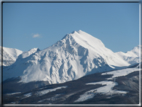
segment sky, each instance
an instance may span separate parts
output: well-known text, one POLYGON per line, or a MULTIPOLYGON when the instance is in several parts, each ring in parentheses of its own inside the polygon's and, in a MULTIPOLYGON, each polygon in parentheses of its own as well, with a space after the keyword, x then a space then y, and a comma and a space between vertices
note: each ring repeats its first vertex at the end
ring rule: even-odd
POLYGON ((63 38, 67 34, 72 33, 70 32, 81 30, 86 32, 99 39, 103 42, 105 46, 115 52, 121 51, 126 52, 132 49, 139 44, 139 3, 3 3, 3 47, 15 48, 23 51, 27 51, 33 48, 38 48, 42 50, 52 45, 63 38))

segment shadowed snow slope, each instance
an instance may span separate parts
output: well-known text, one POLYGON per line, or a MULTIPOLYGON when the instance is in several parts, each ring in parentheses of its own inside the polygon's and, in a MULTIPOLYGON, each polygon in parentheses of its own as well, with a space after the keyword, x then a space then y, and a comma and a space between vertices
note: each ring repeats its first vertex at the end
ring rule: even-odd
POLYGON ((114 53, 109 49, 105 47, 103 43, 98 39, 83 31, 79 30, 80 31, 75 31, 71 34, 67 34, 64 38, 53 45, 43 50, 39 51, 40 50, 34 51, 31 50, 20 55, 16 61, 13 65, 4 69, 4 74, 3 76, 4 80, 5 80, 9 78, 21 76, 21 81, 19 82, 24 82, 24 83, 32 81, 49 81, 50 84, 61 83, 68 81, 74 80, 86 75, 98 72, 102 72, 111 70, 116 68, 117 67, 128 66, 129 64, 125 61, 118 55, 114 53))
POLYGON ((132 50, 125 53, 123 52, 117 52, 116 54, 118 55, 123 59, 129 63, 132 64, 140 63, 139 62, 140 57, 142 54, 140 53, 142 49, 142 46, 140 45, 135 47, 132 49, 132 50))
MULTIPOLYGON (((8 66, 14 63, 19 55, 23 52, 22 51, 17 49, 12 48, 8 48, 4 47, 2 48, 3 50, 3 66, 8 66)), ((1 55, 2 55, 0 50, 0 61, 1 59, 1 55)), ((1 47, 0 46, 0 48, 1 48, 1 47)), ((1 65, 1 64, 0 63, 0 65, 1 65)))

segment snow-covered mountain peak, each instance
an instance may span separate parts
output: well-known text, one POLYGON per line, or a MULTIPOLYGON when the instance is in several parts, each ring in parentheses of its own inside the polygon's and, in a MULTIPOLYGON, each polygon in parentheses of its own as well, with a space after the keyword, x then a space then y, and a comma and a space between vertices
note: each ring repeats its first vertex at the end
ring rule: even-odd
POLYGON ((66 39, 71 39, 72 40, 78 44, 86 48, 91 47, 99 48, 102 47, 100 48, 105 47, 101 40, 100 40, 97 38, 81 30, 78 31, 73 31, 72 33, 65 35, 65 37, 61 40, 65 39, 68 40, 66 39))
POLYGON ((39 51, 41 50, 38 48, 33 48, 28 51, 30 51, 34 53, 34 52, 39 51))
POLYGON ((36 52, 40 51, 40 49, 38 48, 34 48, 32 49, 28 50, 30 51, 24 52, 18 57, 20 57, 25 58, 36 52))
MULTIPOLYGON (((142 46, 140 45, 139 45, 135 47, 131 50, 126 52, 127 53, 121 52, 117 52, 116 54, 120 56, 120 57, 126 61, 131 64, 134 64, 139 63, 140 53, 141 49, 142 51, 142 46)), ((141 52, 141 54, 142 54, 142 53, 141 52)), ((141 62, 141 61, 140 60, 140 62, 141 62)))
POLYGON ((3 49, 3 52, 5 52, 9 54, 13 60, 16 60, 17 56, 19 56, 22 52, 22 51, 17 49, 4 47, 0 47, 1 48, 3 49))
MULTIPOLYGON (((14 63, 19 55, 22 53, 24 53, 20 50, 12 48, 2 47, 0 45, 0 49, 4 50, 2 51, 3 53, 3 66, 8 66, 14 63)), ((2 55, 0 50, 0 58, 1 60, 1 55, 2 55)), ((1 62, 0 64, 1 66, 1 62)))
POLYGON ((98 39, 87 33, 83 31, 79 30, 80 31, 75 31, 72 33, 68 34, 62 39, 57 42, 51 46, 45 49, 40 51, 36 48, 30 50, 20 55, 17 60, 11 68, 8 68, 4 69, 6 73, 10 75, 4 75, 4 81, 8 78, 16 77, 20 76, 21 77, 21 81, 20 82, 43 81, 47 81, 51 84, 58 83, 62 83, 68 81, 74 80, 86 75, 98 72, 102 72, 111 70, 118 67, 127 66, 129 65, 126 61, 122 60, 119 56, 114 54, 110 49, 106 48, 102 42, 98 39), (13 72, 12 74, 10 73, 13 72))
POLYGON ((142 46, 140 45, 137 46, 132 49, 132 50, 127 52, 128 55, 131 56, 135 57, 139 56, 139 53, 142 48, 142 46))

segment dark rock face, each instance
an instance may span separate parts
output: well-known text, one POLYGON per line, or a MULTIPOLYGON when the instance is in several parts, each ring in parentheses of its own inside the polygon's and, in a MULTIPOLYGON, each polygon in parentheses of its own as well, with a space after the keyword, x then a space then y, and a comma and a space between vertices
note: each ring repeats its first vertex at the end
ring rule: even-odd
POLYGON ((15 79, 11 80, 4 81, 3 86, 3 104, 10 104, 14 103, 23 104, 138 104, 139 102, 139 71, 135 71, 135 72, 129 74, 125 76, 117 77, 115 80, 115 82, 119 84, 114 87, 113 86, 113 90, 120 90, 127 91, 127 94, 123 95, 124 94, 116 94, 108 95, 99 93, 97 94, 92 98, 85 101, 79 102, 75 102, 80 96, 81 95, 90 90, 98 88, 103 86, 105 86, 101 84, 93 85, 86 85, 86 83, 104 81, 106 81, 108 77, 109 78, 113 76, 111 75, 101 75, 101 73, 97 73, 89 75, 86 76, 76 80, 60 84, 55 84, 49 85, 48 82, 42 82, 44 81, 38 82, 32 82, 25 84, 17 83, 17 80, 18 82, 20 78, 15 79), (60 87, 64 87, 62 86, 66 86, 66 88, 63 88, 48 92, 48 93, 41 95, 41 96, 37 94, 38 92, 47 90, 54 89, 60 87), (22 92, 20 93, 10 95, 6 93, 12 93, 14 92, 22 92), (25 95, 30 95, 26 97, 25 95))

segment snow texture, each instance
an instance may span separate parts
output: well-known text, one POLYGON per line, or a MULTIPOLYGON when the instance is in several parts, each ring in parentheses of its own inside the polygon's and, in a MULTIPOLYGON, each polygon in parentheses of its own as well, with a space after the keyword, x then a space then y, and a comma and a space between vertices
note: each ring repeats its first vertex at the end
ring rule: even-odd
POLYGON ((12 93, 8 93, 5 95, 11 95, 20 94, 22 92, 16 92, 12 93))
POLYGON ((133 72, 138 71, 139 71, 139 68, 127 68, 125 69, 117 70, 110 72, 102 73, 102 75, 107 75, 111 74, 114 75, 110 78, 107 79, 112 79, 116 77, 125 76, 133 72))
MULTIPOLYGON (((1 47, 0 45, 0 49, 3 50, 3 66, 8 66, 14 63, 19 55, 23 52, 22 51, 17 49, 11 48, 1 47)), ((1 60, 1 59, 2 54, 0 50, 0 60, 1 60)), ((0 65, 2 65, 1 61, 0 62, 0 65)))
POLYGON ((41 96, 54 91, 64 88, 67 88, 67 86, 64 86, 55 88, 51 89, 48 89, 40 91, 37 92, 36 95, 41 96))
POLYGON ((101 87, 96 89, 96 93, 103 93, 108 95, 113 94, 121 93, 126 94, 127 92, 126 91, 122 91, 114 90, 113 89, 114 86, 118 84, 117 83, 112 81, 103 81, 99 82, 88 83, 85 85, 92 85, 101 84, 106 86, 101 87))
POLYGON ((24 98, 30 97, 32 94, 30 93, 26 93, 28 94, 24 94, 24 98))
POLYGON ((88 91, 81 95, 80 96, 78 99, 73 102, 80 102, 85 101, 94 97, 96 94, 94 93, 95 89, 93 90, 88 91))
POLYGON ((77 100, 74 101, 76 102, 80 102, 85 101, 92 98, 97 94, 103 94, 107 95, 118 94, 126 94, 127 92, 126 91, 122 91, 114 90, 113 89, 114 86, 118 84, 117 83, 112 81, 103 81, 99 82, 95 82, 85 84, 87 85, 94 85, 99 84, 104 85, 106 86, 103 86, 99 88, 98 88, 88 91, 81 95, 80 96, 77 100))
POLYGON ((125 76, 133 72, 138 71, 140 70, 137 68, 125 68, 127 69, 117 70, 110 72, 102 73, 102 75, 106 75, 110 74, 114 75, 110 78, 107 79, 109 80, 113 80, 111 81, 102 81, 98 82, 86 83, 86 85, 94 85, 99 84, 104 85, 104 86, 88 91, 81 95, 80 96, 77 100, 74 101, 76 102, 80 102, 85 101, 92 98, 97 94, 99 93, 100 94, 110 95, 117 94, 124 94, 128 93, 126 91, 114 90, 113 89, 114 86, 118 85, 115 81, 116 77, 125 76))
POLYGON ((125 53, 123 52, 117 52, 116 54, 118 55, 123 59, 129 63, 132 64, 140 63, 141 61, 140 55, 141 56, 142 56, 141 49, 142 51, 142 46, 140 45, 135 47, 132 49, 132 50, 125 53))

